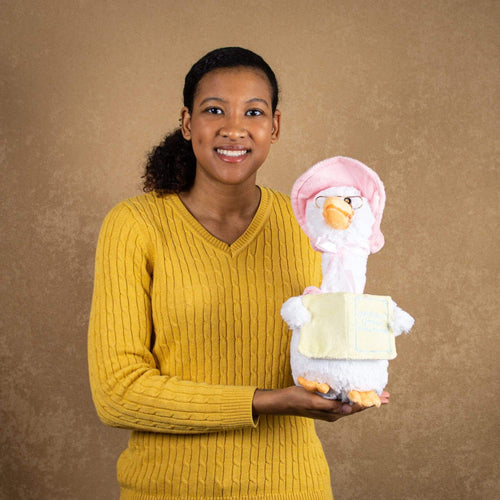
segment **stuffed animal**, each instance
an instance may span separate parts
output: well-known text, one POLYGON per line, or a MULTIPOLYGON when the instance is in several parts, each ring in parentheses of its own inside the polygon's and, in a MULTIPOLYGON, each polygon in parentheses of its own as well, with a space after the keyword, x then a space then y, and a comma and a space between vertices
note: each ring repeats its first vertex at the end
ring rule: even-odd
POLYGON ((293 187, 291 197, 293 210, 300 225, 309 238, 314 249, 322 253, 322 282, 320 288, 307 287, 301 297, 292 297, 283 304, 281 311, 282 318, 293 331, 290 347, 292 373, 295 383, 329 398, 359 403, 362 407, 379 406, 388 400, 384 391, 388 378, 388 361, 396 356, 394 337, 409 332, 415 322, 410 315, 398 307, 390 297, 363 294, 366 280, 366 268, 368 255, 381 249, 385 241, 380 226, 385 203, 384 186, 376 173, 361 162, 347 157, 334 157, 318 163, 298 178, 293 187))

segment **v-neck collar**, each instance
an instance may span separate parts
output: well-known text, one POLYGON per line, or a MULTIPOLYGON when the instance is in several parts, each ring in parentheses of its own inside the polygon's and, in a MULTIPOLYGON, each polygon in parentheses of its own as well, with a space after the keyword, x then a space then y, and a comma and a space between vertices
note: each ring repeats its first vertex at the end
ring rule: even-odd
POLYGON ((261 194, 261 198, 256 212, 249 225, 242 235, 231 244, 229 244, 219 239, 209 232, 191 213, 183 203, 178 195, 172 195, 171 200, 176 210, 197 236, 201 238, 213 247, 227 254, 234 256, 246 247, 256 236, 268 218, 272 207, 272 200, 269 190, 265 188, 259 187, 261 194))

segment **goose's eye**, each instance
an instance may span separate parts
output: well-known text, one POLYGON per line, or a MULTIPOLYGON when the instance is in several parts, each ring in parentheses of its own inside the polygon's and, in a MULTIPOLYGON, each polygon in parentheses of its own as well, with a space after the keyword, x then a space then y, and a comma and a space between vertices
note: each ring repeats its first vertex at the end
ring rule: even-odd
POLYGON ((344 201, 350 205, 352 205, 352 201, 351 198, 347 197, 343 199, 345 200, 344 201))

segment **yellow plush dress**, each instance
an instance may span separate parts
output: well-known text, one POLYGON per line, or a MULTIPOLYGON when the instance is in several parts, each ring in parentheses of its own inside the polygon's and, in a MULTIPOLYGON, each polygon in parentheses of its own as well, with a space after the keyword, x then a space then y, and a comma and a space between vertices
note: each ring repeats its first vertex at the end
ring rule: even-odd
POLYGON ((289 364, 289 330, 280 317, 280 307, 287 298, 300 294, 305 287, 320 282, 320 262, 295 220, 287 196, 263 187, 259 208, 247 231, 230 246, 212 236, 191 215, 176 195, 161 197, 151 193, 126 200, 114 208, 105 219, 98 242, 95 282, 89 333, 89 366, 91 387, 98 415, 107 424, 132 430, 128 447, 120 457, 117 468, 122 500, 237 499, 322 500, 331 499, 329 470, 311 419, 283 416, 262 416, 255 422, 252 413, 252 401, 255 388, 270 389, 293 385, 289 364))

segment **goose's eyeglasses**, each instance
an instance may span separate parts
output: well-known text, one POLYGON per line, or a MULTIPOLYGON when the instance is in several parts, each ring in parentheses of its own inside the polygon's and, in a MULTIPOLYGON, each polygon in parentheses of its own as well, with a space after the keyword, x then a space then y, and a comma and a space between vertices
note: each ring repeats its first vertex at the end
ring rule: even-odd
MULTIPOLYGON (((349 204, 354 210, 361 208, 363 204, 363 198, 360 196, 352 196, 346 197, 338 196, 334 196, 333 198, 338 198, 349 204)), ((317 196, 314 201, 315 206, 320 209, 322 209, 325 201, 328 198, 332 198, 332 197, 322 196, 317 196)))

